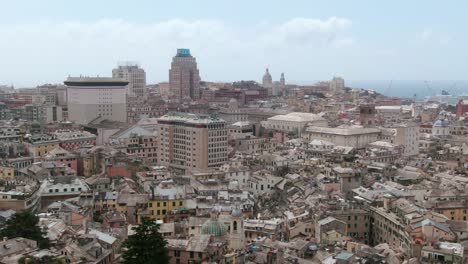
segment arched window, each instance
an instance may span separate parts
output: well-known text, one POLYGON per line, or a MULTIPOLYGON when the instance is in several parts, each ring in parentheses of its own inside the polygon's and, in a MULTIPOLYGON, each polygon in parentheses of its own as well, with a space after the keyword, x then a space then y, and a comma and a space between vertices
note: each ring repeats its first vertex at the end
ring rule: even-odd
POLYGON ((233 224, 233 230, 236 231, 237 231, 237 221, 234 221, 233 224))

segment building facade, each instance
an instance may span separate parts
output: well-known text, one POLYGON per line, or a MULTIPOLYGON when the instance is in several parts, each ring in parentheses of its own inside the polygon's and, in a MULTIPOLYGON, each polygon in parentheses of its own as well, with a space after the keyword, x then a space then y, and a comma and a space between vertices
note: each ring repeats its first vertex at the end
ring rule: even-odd
POLYGON ((129 81, 122 79, 95 77, 97 78, 85 77, 70 77, 64 82, 67 87, 67 96, 69 120, 81 124, 86 124, 100 117, 112 121, 126 122, 126 91, 129 81))
POLYGON ((219 167, 227 161, 227 155, 228 135, 225 121, 215 116, 199 115, 184 113, 169 113, 158 119, 159 127, 159 136, 158 159, 162 165, 171 167, 186 171, 197 170, 205 170, 211 168, 219 167))
POLYGON ((170 90, 173 96, 181 100, 182 99, 189 98, 193 100, 196 100, 200 98, 200 76, 195 57, 191 56, 189 49, 178 49, 176 56, 174 56, 172 61, 171 68, 169 71, 169 82, 170 90))
POLYGON ((144 97, 147 95, 146 82, 146 72, 136 64, 129 64, 127 65, 120 65, 116 68, 112 70, 112 77, 115 78, 124 79, 128 81, 127 92, 128 97, 144 97))

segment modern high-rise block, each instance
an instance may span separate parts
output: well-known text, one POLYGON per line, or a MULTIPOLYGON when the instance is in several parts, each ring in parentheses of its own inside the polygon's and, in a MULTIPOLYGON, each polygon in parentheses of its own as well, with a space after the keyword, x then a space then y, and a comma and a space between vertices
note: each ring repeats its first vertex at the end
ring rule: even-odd
POLYGON ((191 56, 189 49, 178 49, 176 56, 174 56, 171 64, 171 68, 169 71, 169 83, 171 94, 175 97, 179 99, 189 99, 196 100, 200 98, 200 76, 195 57, 191 56))
POLYGON ((144 97, 147 95, 146 80, 146 72, 136 64, 127 64, 125 65, 120 65, 116 68, 112 70, 112 77, 117 78, 124 79, 128 81, 127 92, 128 97, 144 97))
POLYGON ((126 89, 129 82, 124 79, 96 77, 70 77, 64 82, 67 87, 67 93, 68 115, 69 120, 81 124, 87 124, 99 117, 112 121, 126 122, 126 89))
POLYGON ((227 160, 228 137, 227 133, 226 122, 218 117, 205 115, 200 115, 185 113, 168 113, 158 119, 159 135, 158 160, 164 165, 187 172, 195 170, 201 171, 218 167, 225 163, 227 160))
POLYGON ((334 92, 336 94, 342 93, 344 90, 345 86, 345 82, 343 78, 339 77, 333 77, 333 78, 330 82, 330 90, 334 92))

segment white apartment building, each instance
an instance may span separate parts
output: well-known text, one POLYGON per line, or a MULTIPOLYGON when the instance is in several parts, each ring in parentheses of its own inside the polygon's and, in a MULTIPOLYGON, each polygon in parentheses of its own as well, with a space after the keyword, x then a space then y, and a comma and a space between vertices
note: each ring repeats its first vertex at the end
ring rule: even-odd
POLYGON ((419 127, 415 124, 399 124, 401 125, 394 126, 390 128, 384 128, 382 131, 382 139, 395 145, 399 146, 403 146, 403 156, 413 156, 419 154, 419 127))
POLYGON ((319 115, 311 113, 297 112, 293 112, 285 115, 277 115, 269 118, 265 121, 261 122, 262 126, 267 129, 276 130, 286 132, 292 132, 301 135, 305 127, 309 125, 319 127, 327 127, 328 125, 327 121, 319 115))
POLYGON ((308 127, 304 133, 306 138, 309 140, 323 140, 329 142, 338 146, 344 146, 356 148, 364 148, 368 144, 372 142, 377 141, 381 132, 379 129, 373 128, 363 128, 359 127, 339 128, 315 127, 311 126, 313 127, 308 127))
POLYGON ((79 124, 87 124, 95 119, 99 117, 112 121, 126 122, 126 88, 129 82, 123 79, 96 77, 70 77, 64 82, 67 88, 68 119, 79 124))
POLYGON ((227 161, 228 135, 225 121, 219 118, 212 116, 191 114, 187 113, 170 113, 158 118, 159 134, 159 142, 158 155, 161 165, 168 166, 187 172, 195 170, 205 170, 218 167, 222 165, 227 161))
POLYGON ((342 93, 345 87, 345 82, 343 78, 339 77, 333 77, 333 78, 330 82, 329 86, 331 91, 332 91, 335 93, 342 93))
POLYGON ((112 74, 113 78, 117 78, 124 79, 129 82, 127 89, 127 95, 131 97, 144 97, 147 95, 146 80, 146 72, 136 64, 128 64, 126 65, 120 65, 116 68, 112 70, 112 74))

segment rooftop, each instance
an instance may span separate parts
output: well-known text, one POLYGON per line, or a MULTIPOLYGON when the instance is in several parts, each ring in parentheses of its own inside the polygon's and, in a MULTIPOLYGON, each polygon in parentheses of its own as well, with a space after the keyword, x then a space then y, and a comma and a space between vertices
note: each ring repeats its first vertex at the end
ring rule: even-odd
POLYGON ((203 115, 188 113, 174 112, 170 112, 163 116, 158 119, 158 122, 174 122, 190 124, 212 124, 225 123, 225 121, 217 116, 215 115, 203 115))
POLYGON ((375 134, 380 133, 380 129, 370 128, 337 128, 319 127, 311 126, 306 129, 307 132, 319 133, 330 134, 340 135, 347 136, 353 135, 370 134, 375 134))
POLYGON ((84 86, 82 87, 91 86, 124 86, 128 85, 128 81, 124 79, 108 77, 85 77, 81 76, 79 77, 68 77, 66 81, 64 81, 64 84, 68 86, 84 86))
POLYGON ((284 115, 278 115, 268 118, 268 120, 279 121, 284 121, 303 122, 324 121, 326 120, 321 116, 316 114, 311 113, 299 112, 294 112, 284 115))

